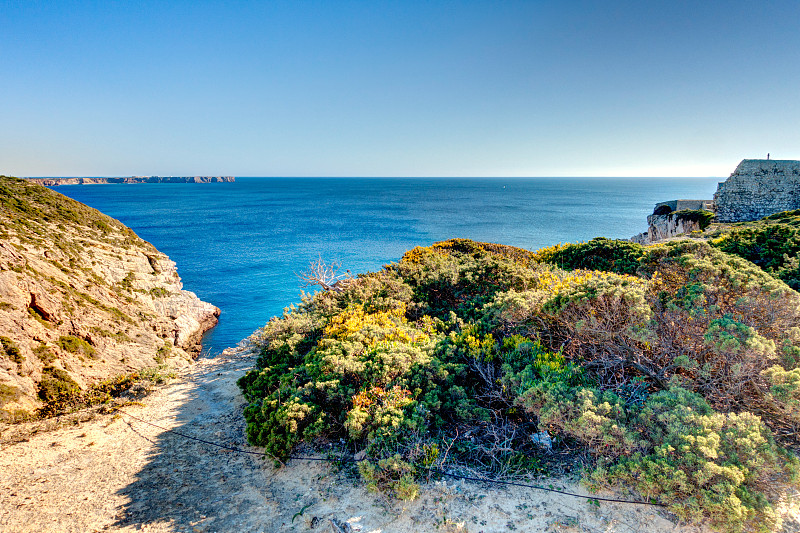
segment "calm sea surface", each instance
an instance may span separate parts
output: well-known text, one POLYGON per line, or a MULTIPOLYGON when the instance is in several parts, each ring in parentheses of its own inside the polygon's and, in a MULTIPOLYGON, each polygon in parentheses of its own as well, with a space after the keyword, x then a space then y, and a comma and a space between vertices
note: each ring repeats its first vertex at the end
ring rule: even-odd
POLYGON ((573 178, 489 179, 239 178, 232 184, 161 184, 64 186, 53 189, 118 219, 175 261, 186 289, 221 308, 220 324, 204 337, 204 349, 211 355, 236 344, 300 297, 301 286, 296 274, 318 257, 339 262, 354 273, 378 270, 383 264, 398 260, 407 249, 455 237, 508 244, 532 250, 558 243, 582 241, 598 236, 627 238, 646 229, 646 218, 656 202, 680 198, 712 199, 719 178, 573 178))

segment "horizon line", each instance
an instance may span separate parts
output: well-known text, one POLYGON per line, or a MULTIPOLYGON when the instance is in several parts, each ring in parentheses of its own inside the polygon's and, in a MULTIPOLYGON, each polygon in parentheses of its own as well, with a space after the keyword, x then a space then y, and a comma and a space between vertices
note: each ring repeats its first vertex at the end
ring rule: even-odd
POLYGON ((422 175, 284 175, 245 175, 223 174, 188 174, 143 174, 109 175, 55 175, 19 176, 5 175, 9 177, 17 177, 21 179, 69 179, 92 178, 145 178, 158 177, 163 178, 186 177, 222 177, 268 179, 572 179, 576 178, 593 179, 657 178, 686 179, 728 179, 724 176, 712 175, 678 176, 672 175, 564 175, 560 176, 544 175, 517 176, 491 175, 443 175, 438 176, 422 175))

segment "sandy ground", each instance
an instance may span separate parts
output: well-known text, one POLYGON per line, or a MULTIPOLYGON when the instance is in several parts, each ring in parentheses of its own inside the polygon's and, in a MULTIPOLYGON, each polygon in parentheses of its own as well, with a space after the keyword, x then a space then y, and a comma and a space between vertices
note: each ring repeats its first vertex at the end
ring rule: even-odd
MULTIPOLYGON (((0 450, 0 531, 27 532, 151 531, 186 532, 302 531, 383 533, 416 531, 471 532, 543 531, 556 532, 700 532, 697 528, 677 525, 656 508, 621 504, 590 505, 582 499, 517 487, 506 488, 456 480, 432 482, 422 486, 422 496, 411 503, 391 502, 360 487, 353 478, 322 463, 294 461, 280 470, 260 457, 223 450, 152 427, 123 414, 105 414, 91 420, 31 435, 25 442, 8 443, 9 428, 4 428, 6 444, 0 450)), ((230 446, 259 451, 246 445, 242 412, 243 400, 234 381, 253 365, 253 355, 245 345, 213 359, 201 359, 180 377, 147 396, 140 405, 126 406, 124 412, 168 428, 230 446)), ((556 487, 587 494, 582 487, 555 481, 556 487)))

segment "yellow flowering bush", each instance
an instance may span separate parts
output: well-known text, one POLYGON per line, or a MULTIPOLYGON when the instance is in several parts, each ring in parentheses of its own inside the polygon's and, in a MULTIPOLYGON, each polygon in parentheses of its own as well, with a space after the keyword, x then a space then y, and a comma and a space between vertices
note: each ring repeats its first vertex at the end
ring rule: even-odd
POLYGON ((347 451, 367 453, 358 470, 369 486, 405 499, 419 494, 418 476, 435 466, 462 465, 490 475, 514 475, 542 468, 549 458, 533 436, 547 430, 557 451, 578 450, 587 461, 587 483, 623 486, 666 505, 682 519, 728 531, 773 530, 781 526, 775 503, 784 493, 797 487, 798 460, 780 446, 800 446, 796 430, 800 422, 800 294, 751 263, 696 239, 648 246, 606 239, 554 246, 534 253, 501 245, 456 239, 410 250, 398 261, 377 272, 358 276, 339 289, 304 296, 301 303, 270 322, 254 336, 261 350, 255 367, 238 381, 248 402, 245 412, 248 440, 281 459, 300 443, 343 442, 347 451))

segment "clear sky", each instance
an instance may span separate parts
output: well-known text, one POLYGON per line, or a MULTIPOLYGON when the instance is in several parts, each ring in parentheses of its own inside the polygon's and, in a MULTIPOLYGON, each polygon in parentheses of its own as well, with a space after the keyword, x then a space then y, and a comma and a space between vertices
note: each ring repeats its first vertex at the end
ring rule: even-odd
POLYGON ((800 159, 800 3, 796 1, 468 1, 177 1, 0 1, 0 174, 29 176, 224 175, 249 176, 728 176, 742 158, 800 159))

